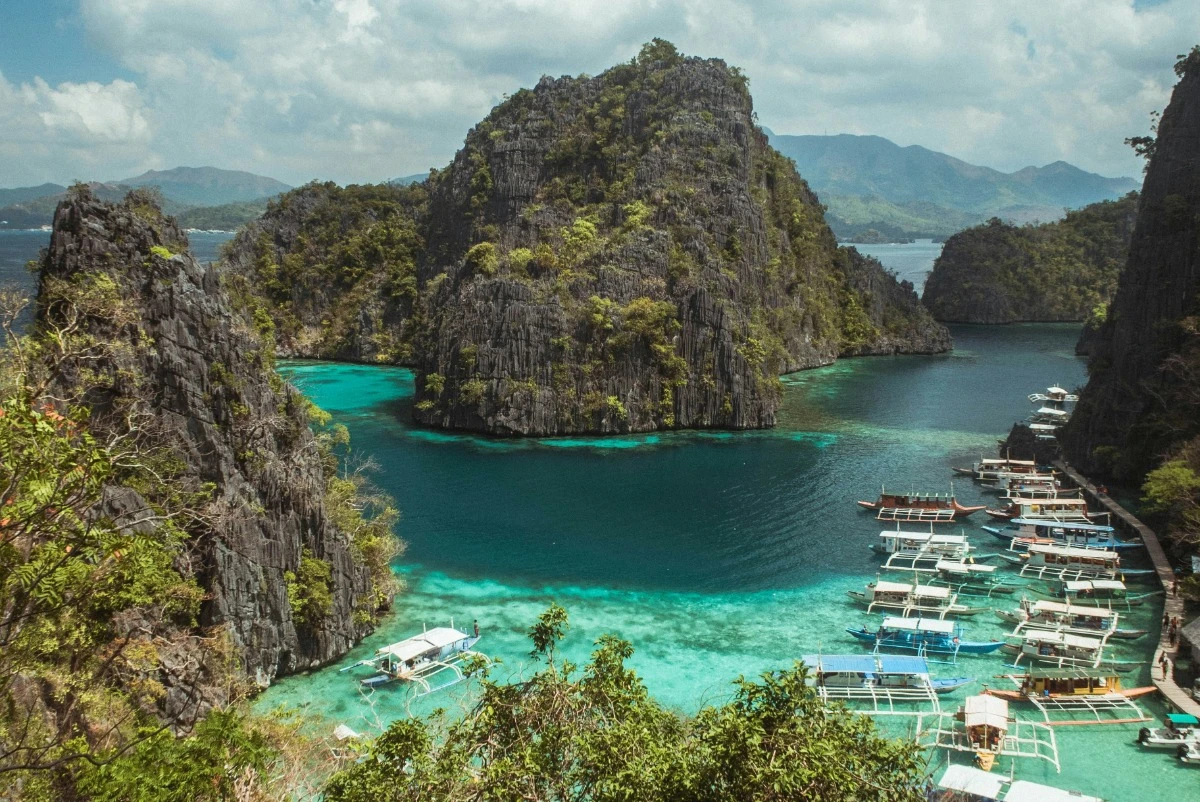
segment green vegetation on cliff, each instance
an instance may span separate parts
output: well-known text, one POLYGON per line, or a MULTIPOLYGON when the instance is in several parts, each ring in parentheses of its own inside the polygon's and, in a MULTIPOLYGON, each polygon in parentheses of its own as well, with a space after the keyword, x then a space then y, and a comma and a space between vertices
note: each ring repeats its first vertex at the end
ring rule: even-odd
POLYGON ((1064 220, 1048 224, 1013 226, 996 219, 959 233, 948 239, 925 285, 923 302, 936 319, 947 322, 1004 323, 1031 321, 1084 321, 1108 304, 1115 292, 1118 274, 1126 261, 1139 199, 1134 192, 1119 200, 1099 202, 1068 214, 1064 220))
MULTIPOLYGON (((1180 553, 1196 553, 1200 541, 1200 272, 1200 155, 1200 49, 1181 56, 1175 70, 1180 79, 1161 118, 1152 147, 1138 139, 1132 143, 1149 156, 1143 192, 1127 264, 1120 277, 1116 295, 1092 338, 1089 380, 1075 412, 1061 439, 1071 460, 1083 468, 1131 484, 1143 483, 1152 521, 1180 553)), ((1200 598, 1200 584, 1193 579, 1187 587, 1200 598)))

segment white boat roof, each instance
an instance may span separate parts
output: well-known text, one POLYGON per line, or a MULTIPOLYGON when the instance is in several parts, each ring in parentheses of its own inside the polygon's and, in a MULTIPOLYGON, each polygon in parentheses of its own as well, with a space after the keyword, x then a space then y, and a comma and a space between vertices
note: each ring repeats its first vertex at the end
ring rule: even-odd
POLYGON ((1087 505, 1086 499, 1065 497, 1063 498, 1039 498, 1015 496, 1010 498, 1011 503, 1024 506, 1039 505, 1044 507, 1063 506, 1075 507, 1087 505))
POLYGON ((979 462, 980 466, 993 465, 1013 465, 1028 466, 1032 467, 1036 465, 1035 461, 1029 460, 1004 459, 998 458, 982 458, 979 462))
POLYGON ((1060 428, 1058 424, 1036 423, 1030 423, 1029 428, 1034 431, 1056 431, 1060 428))
POLYGON ((886 581, 876 581, 874 589, 876 593, 882 592, 901 593, 910 593, 913 587, 911 584, 886 581))
POLYGON ((907 540, 920 541, 928 541, 933 535, 929 532, 915 532, 895 530, 885 530, 880 533, 880 538, 899 538, 907 540))
POLYGON ((942 634, 953 634, 955 630, 955 622, 947 620, 916 618, 907 618, 890 616, 884 618, 882 626, 887 628, 896 630, 932 632, 942 634))
POLYGON ((455 629, 446 627, 439 627, 427 631, 421 634, 381 648, 375 652, 377 656, 389 655, 398 660, 403 661, 411 659, 433 650, 439 650, 466 638, 466 634, 455 629))
POLYGON ((1036 518, 1032 519, 1024 518, 1013 518, 1011 524, 1026 525, 1056 529, 1070 530, 1110 534, 1114 532, 1113 526, 1071 521, 1061 521, 1049 522, 1045 519, 1036 518))
POLYGON ((1057 416, 1067 416, 1068 414, 1066 411, 1050 407, 1043 406, 1038 409, 1036 414, 1047 414, 1057 416))
POLYGON ((974 563, 969 563, 946 561, 938 561, 935 566, 936 570, 949 573, 968 574, 991 574, 996 570, 996 566, 974 563))
POLYGON ((1057 386, 1052 386, 1047 389, 1047 395, 1065 395, 1068 391, 1061 387, 1057 386))
POLYGON ((930 536, 930 543, 936 543, 946 545, 961 545, 966 543, 967 539, 965 535, 935 534, 930 536))
POLYGON ((1116 613, 1108 608, 1073 605, 1066 603, 1054 601, 1040 600, 1034 603, 1034 610, 1086 616, 1097 618, 1110 618, 1116 613))
POLYGON ((1024 780, 1018 780, 1013 782, 1004 798, 1004 802, 1104 802, 1100 797, 1084 795, 1077 792, 1064 790, 1024 780))
POLYGON ((1040 643, 1054 643, 1079 648, 1097 650, 1101 648, 1103 643, 1100 639, 1053 631, 1037 630, 1031 630, 1022 634, 1025 641, 1040 643))
POLYGON ((1119 590, 1126 590, 1125 582, 1118 580, 1106 580, 1099 579, 1090 581, 1093 589, 1119 590))
POLYGON ((918 597, 922 597, 942 599, 949 599, 951 590, 949 588, 937 586, 929 586, 917 585, 914 590, 914 595, 918 597))
POLYGON ((939 782, 939 787, 947 790, 956 791, 988 799, 997 799, 1005 782, 1005 778, 966 765, 950 764, 946 769, 939 782))
POLYGON ((1029 545, 1028 549, 1030 553, 1038 552, 1048 554, 1056 554, 1062 556, 1076 557, 1092 559, 1102 559, 1116 563, 1120 556, 1114 551, 1109 551, 1101 549, 1094 549, 1065 546, 1053 544, 1040 544, 1034 543, 1029 545))
POLYGON ((984 725, 1000 730, 1007 731, 1008 727, 1008 704, 1004 699, 986 694, 980 694, 966 698, 964 706, 964 723, 969 727, 984 725))

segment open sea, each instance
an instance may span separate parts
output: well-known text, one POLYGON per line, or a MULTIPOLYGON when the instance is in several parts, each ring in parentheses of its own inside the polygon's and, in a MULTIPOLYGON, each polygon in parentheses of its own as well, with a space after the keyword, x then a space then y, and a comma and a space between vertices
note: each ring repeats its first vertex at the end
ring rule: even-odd
MULTIPOLYGON (((995 454, 996 438, 1031 411, 1026 395, 1055 383, 1071 389, 1084 383, 1084 364, 1072 354, 1077 325, 1020 325, 1004 327, 953 327, 956 350, 947 356, 862 358, 788 376, 777 428, 745 433, 669 433, 615 437, 505 440, 423 430, 411 424, 412 374, 406 369, 296 361, 282 364, 285 375, 349 429, 356 450, 379 463, 375 481, 395 497, 404 516, 397 529, 409 546, 396 568, 409 584, 393 616, 338 664, 280 681, 256 700, 260 711, 286 706, 312 717, 312 726, 327 732, 338 724, 373 733, 398 717, 469 706, 475 689, 467 682, 419 699, 397 686, 362 695, 353 674, 337 670, 372 654, 377 647, 450 622, 465 630, 477 619, 484 637, 478 648, 498 661, 500 677, 532 672, 526 630, 552 600, 568 608, 572 626, 561 651, 582 665, 599 635, 612 632, 633 642, 632 663, 657 699, 686 712, 729 698, 732 680, 789 665, 804 654, 866 653, 844 629, 879 623, 845 595, 878 577, 881 559, 869 550, 883 526, 853 502, 877 497, 881 486, 932 492, 953 490, 966 505, 996 500, 970 481, 955 480, 950 467, 995 454)), ((1139 724, 1056 728, 1062 773, 1043 760, 1001 758, 997 771, 1122 802, 1200 797, 1200 772, 1179 763, 1170 750, 1142 751, 1134 744, 1139 724)), ((942 699, 942 709, 952 710, 983 685, 1009 688, 1007 656, 960 656, 956 665, 937 665, 936 676, 974 676, 970 687, 942 699)), ((861 247, 919 286, 939 246, 916 244, 861 247)), ((1122 617, 1122 626, 1151 629, 1142 640, 1114 642, 1108 656, 1115 659, 1150 660, 1162 612, 1153 601, 1122 617)), ((963 619, 968 641, 1000 638, 1011 628, 990 613, 963 619)), ((1001 543, 981 530, 981 512, 964 529, 983 552, 996 552, 1001 543)), ((915 721, 901 716, 882 725, 897 735, 912 735, 915 721)), ((1147 667, 1124 676, 1126 687, 1150 684, 1147 667)), ((964 602, 1011 608, 1019 596, 964 602)), ((930 753, 930 766, 938 775, 948 756, 930 753)))

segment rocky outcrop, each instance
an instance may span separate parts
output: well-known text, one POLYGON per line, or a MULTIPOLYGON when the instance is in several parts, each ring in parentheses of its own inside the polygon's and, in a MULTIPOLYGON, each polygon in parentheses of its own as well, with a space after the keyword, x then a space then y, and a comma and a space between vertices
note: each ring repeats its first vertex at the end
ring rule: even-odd
POLYGON ((1200 48, 1176 65, 1181 78, 1161 119, 1147 171, 1128 260, 1089 365, 1089 381, 1062 438, 1070 460, 1087 470, 1108 470, 1120 478, 1137 479, 1165 453, 1200 430, 1200 216, 1200 48))
POLYGON ((1126 260, 1137 206, 1135 192, 1120 200, 1100 202, 1067 214, 1064 220, 1048 224, 1015 226, 994 218, 984 224, 957 233, 947 240, 924 287, 923 303, 939 321, 988 324, 1083 321, 1111 301, 1119 273, 1126 260))
POLYGON ((814 194, 756 126, 744 77, 720 61, 681 57, 668 43, 654 42, 633 61, 594 77, 547 79, 505 101, 471 132, 451 166, 431 179, 427 249, 418 269, 427 315, 414 340, 418 377, 417 419, 432 426, 518 435, 640 431, 677 427, 753 428, 773 425, 780 397, 779 374, 829 363, 840 355, 943 351, 951 345, 946 331, 928 319, 913 293, 857 252, 838 249, 814 194))
MULTIPOLYGON (((277 676, 323 664, 346 652, 369 629, 370 611, 361 610, 371 579, 354 555, 350 541, 331 521, 324 504, 325 472, 308 423, 308 403, 274 373, 271 343, 232 305, 215 268, 200 266, 187 252, 186 236, 154 206, 132 195, 124 204, 105 204, 81 190, 57 208, 50 246, 41 259, 37 326, 44 328, 69 324, 103 347, 103 356, 68 364, 61 381, 65 394, 81 393, 92 410, 92 430, 150 439, 170 455, 157 470, 170 472, 172 490, 189 498, 192 515, 177 518, 192 538, 183 574, 196 577, 206 593, 199 624, 226 629, 246 674, 263 685, 277 676), (301 625, 293 614, 286 574, 299 572, 302 557, 323 561, 330 569, 328 615, 301 625)), ((148 503, 137 492, 124 488, 109 500, 127 510, 148 503)))

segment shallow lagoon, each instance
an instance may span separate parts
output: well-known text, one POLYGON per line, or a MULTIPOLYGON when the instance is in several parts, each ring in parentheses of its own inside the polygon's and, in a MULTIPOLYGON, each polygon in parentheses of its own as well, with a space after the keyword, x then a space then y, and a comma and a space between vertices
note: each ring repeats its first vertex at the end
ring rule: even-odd
MULTIPOLYGON (((857 359, 788 377, 779 427, 757 433, 665 433, 589 439, 502 440, 427 431, 410 425, 411 374, 403 369, 296 362, 284 366, 289 377, 349 428, 355 445, 380 463, 379 483, 396 496, 404 515, 399 530, 410 546, 399 569, 410 583, 394 617, 338 665, 347 665, 385 644, 453 619, 464 630, 477 618, 485 636, 480 648, 502 661, 501 674, 530 671, 525 630, 552 599, 568 607, 573 625, 563 651, 582 664, 599 634, 611 631, 634 642, 632 663, 658 698, 685 711, 727 697, 732 679, 779 667, 806 653, 862 652, 844 628, 874 622, 844 594, 875 578, 880 560, 867 549, 882 527, 852 502, 877 495, 881 481, 898 488, 945 492, 953 479, 950 467, 994 452, 996 437, 1029 411, 1025 395, 1054 383, 1073 388, 1084 380, 1083 363, 1072 355, 1075 326, 956 327, 956 352, 943 356, 857 359)), ((1132 743, 1137 725, 1057 729, 1063 774, 1044 762, 1016 761, 1016 775, 1119 800, 1147 800, 1158 789, 1196 783, 1196 774, 1163 752, 1141 754, 1132 743)), ((259 699, 260 710, 284 704, 366 732, 396 717, 470 703, 469 683, 414 701, 403 689, 385 689, 366 699, 337 667, 282 681, 259 699)), ((1002 656, 960 657, 957 666, 939 666, 940 676, 974 675, 979 683, 1006 683, 1002 656)), ((1000 638, 1007 628, 988 614, 965 620, 969 639, 1000 638)), ((1114 648, 1115 659, 1148 659, 1152 636, 1114 648)), ((1155 627, 1160 612, 1152 604, 1127 617, 1122 625, 1155 627)), ((994 499, 969 482, 953 485, 964 504, 994 499)), ((973 520, 966 530, 987 551, 994 542, 973 520)), ((1127 686, 1148 683, 1145 670, 1126 677, 1127 686)), ((888 725, 900 734, 912 727, 909 719, 888 725)), ((942 705, 952 709, 966 693, 960 691, 942 705)))

